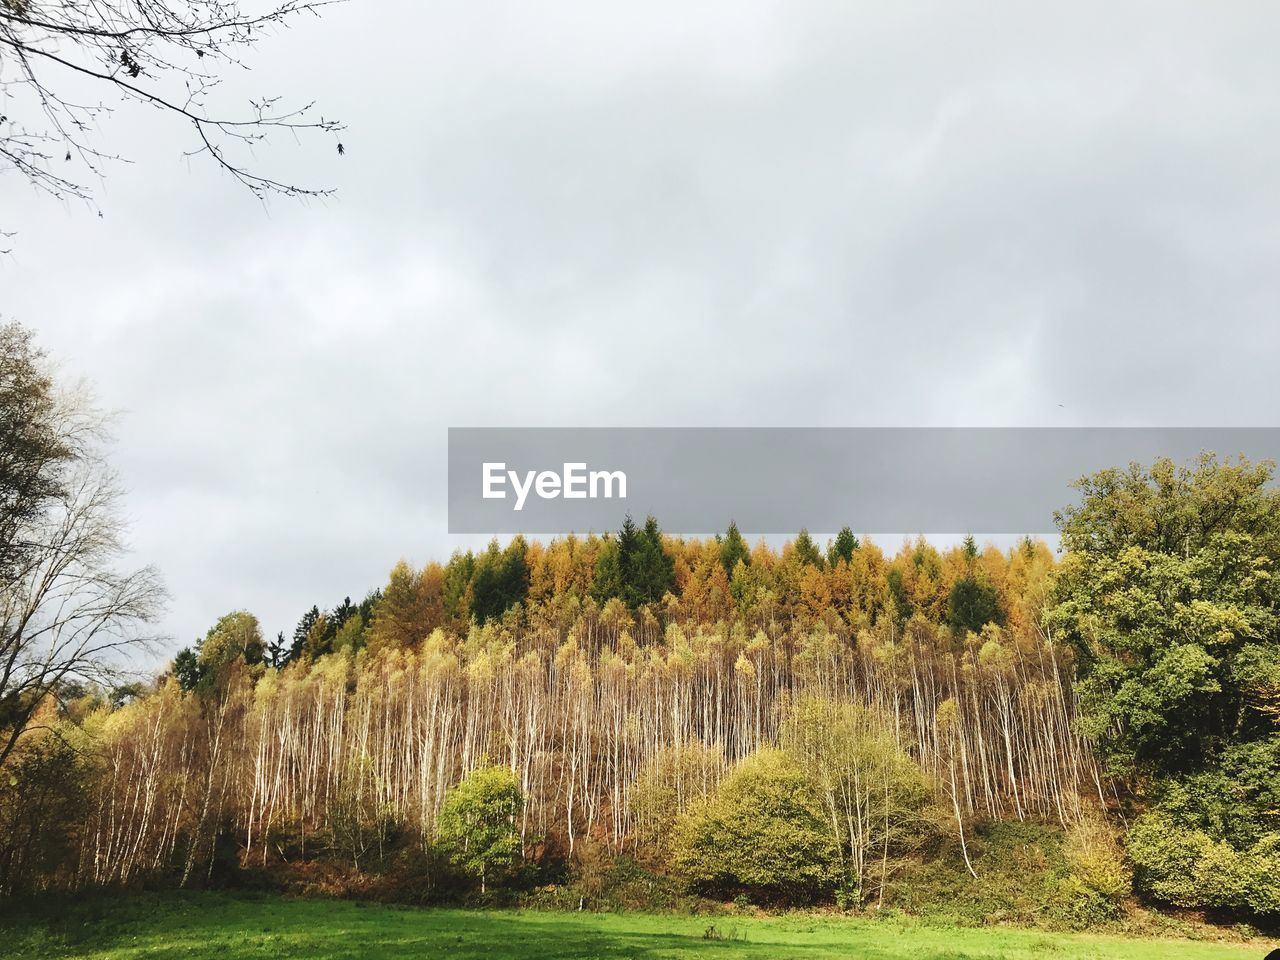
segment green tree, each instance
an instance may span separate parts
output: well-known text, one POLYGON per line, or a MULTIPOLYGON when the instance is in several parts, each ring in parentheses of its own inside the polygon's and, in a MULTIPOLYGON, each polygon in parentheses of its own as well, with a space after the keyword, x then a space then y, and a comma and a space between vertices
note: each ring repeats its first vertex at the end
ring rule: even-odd
POLYGON ((802 565, 815 566, 821 568, 823 564, 823 560, 817 544, 813 540, 807 529, 801 529, 795 539, 793 547, 796 559, 802 565))
POLYGON ((828 554, 828 564, 833 567, 841 560, 847 563, 851 562, 854 553, 860 546, 860 541, 848 526, 844 526, 829 547, 828 554))
POLYGON ((516 536, 504 550, 500 548, 496 539, 491 541, 487 550, 476 559, 472 589, 472 612, 479 622, 500 618, 510 609, 527 601, 529 585, 529 572, 526 560, 527 545, 523 537, 516 536))
POLYGON ((179 651, 175 656, 173 663, 173 674, 182 689, 188 691, 193 691, 198 686, 202 676, 200 661, 196 651, 188 647, 179 651))
POLYGON ((480 880, 482 894, 486 892, 488 881, 507 875, 518 862, 522 853, 522 842, 515 823, 525 801, 516 776, 505 766, 488 766, 474 770, 448 793, 437 821, 437 833, 439 840, 458 866, 480 880))
POLYGON ((590 590, 591 597, 602 605, 611 599, 621 597, 623 592, 622 571, 618 543, 614 538, 607 536, 603 538, 597 559, 590 590))
POLYGON ((967 631, 978 633, 989 623, 1003 624, 1005 619, 1000 608, 996 589, 981 576, 971 574, 956 578, 948 595, 947 620, 952 629, 960 633, 967 631))
POLYGON ((643 528, 638 528, 629 514, 615 537, 605 537, 598 557, 591 591, 593 598, 602 604, 613 597, 621 597, 633 611, 645 605, 659 603, 666 593, 674 589, 674 559, 666 552, 661 531, 655 519, 649 516, 643 528))
POLYGON ((473 584, 475 575, 476 559, 472 551, 456 551, 445 566, 442 590, 442 597, 445 614, 451 619, 455 626, 464 627, 472 618, 473 584))
POLYGON ((1208 453, 1186 468, 1161 459, 1148 470, 1137 465, 1104 471, 1080 481, 1081 502, 1057 516, 1067 554, 1060 567, 1045 623, 1053 634, 1077 647, 1082 729, 1093 738, 1110 774, 1126 778, 1157 826, 1135 830, 1128 840, 1138 886, 1151 896, 1183 905, 1243 907, 1259 912, 1280 912, 1280 895, 1268 904, 1262 895, 1233 893, 1230 857, 1270 857, 1257 846, 1280 834, 1280 747, 1272 705, 1280 659, 1280 495, 1269 484, 1275 467, 1269 463, 1221 462, 1208 453))
POLYGON ((896 567, 891 567, 886 574, 886 581, 889 593, 889 598, 892 602, 892 610, 898 620, 904 622, 910 619, 914 612, 914 608, 907 591, 901 571, 896 567))
POLYGON ((293 661, 302 656, 306 648, 307 640, 316 624, 322 615, 318 606, 314 605, 300 619, 295 627, 289 649, 284 659, 285 662, 293 661))
POLYGON ((719 894, 743 893, 762 902, 807 902, 832 891, 838 880, 839 847, 824 816, 819 796, 803 770, 791 757, 779 750, 761 750, 743 760, 729 773, 712 799, 692 807, 677 821, 673 842, 675 868, 696 888, 719 894))
POLYGON ((635 547, 629 551, 620 549, 623 570, 625 599, 634 610, 642 605, 660 603, 665 594, 674 588, 674 559, 666 553, 662 533, 655 518, 650 515, 635 539, 635 547))
POLYGON ((720 558, 727 575, 731 577, 738 562, 749 564, 750 560, 750 551, 735 522, 731 521, 725 534, 720 540, 720 558))

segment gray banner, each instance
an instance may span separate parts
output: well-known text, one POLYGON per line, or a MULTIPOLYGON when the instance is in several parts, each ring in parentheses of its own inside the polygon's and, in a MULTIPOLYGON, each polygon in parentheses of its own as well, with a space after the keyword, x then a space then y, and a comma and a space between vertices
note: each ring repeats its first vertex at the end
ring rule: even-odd
POLYGON ((1280 428, 450 428, 448 440, 448 517, 450 533, 545 534, 614 530, 627 512, 639 520, 652 513, 669 533, 702 534, 723 530, 732 518, 745 533, 834 532, 847 525, 859 533, 929 533, 1036 534, 1053 532, 1053 513, 1076 500, 1070 482, 1100 469, 1167 456, 1185 464, 1206 450, 1225 458, 1280 459, 1280 428))

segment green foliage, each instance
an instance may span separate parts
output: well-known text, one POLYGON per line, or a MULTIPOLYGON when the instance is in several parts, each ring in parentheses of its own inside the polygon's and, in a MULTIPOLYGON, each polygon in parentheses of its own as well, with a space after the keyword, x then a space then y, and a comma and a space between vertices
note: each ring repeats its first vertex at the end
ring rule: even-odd
POLYGON ((844 889, 850 905, 861 903, 873 879, 878 891, 901 864, 901 858, 918 850, 936 831, 932 787, 917 763, 900 748, 892 731, 877 717, 861 707, 806 697, 794 703, 783 724, 780 742, 805 772, 815 789, 830 832, 842 852, 844 889))
POLYGON ((464 552, 455 552, 445 567, 442 591, 442 597, 445 613, 456 626, 464 627, 472 616, 473 584, 475 574, 476 560, 471 551, 464 552))
POLYGON ((956 579, 948 595, 947 622, 958 633, 971 632, 978 633, 989 623, 1003 624, 1005 619, 1000 608, 996 589, 979 576, 970 574, 956 579))
POLYGON ((614 597, 622 598, 632 610, 660 602, 675 586, 674 559, 666 553, 660 528, 652 516, 648 517, 643 528, 637 527, 628 515, 616 537, 605 539, 598 557, 591 593, 601 605, 614 597))
POLYGON ((650 516, 646 520, 632 551, 619 550, 624 579, 624 598, 634 610, 644 605, 659 603, 667 592, 674 588, 674 560, 665 552, 661 531, 654 517, 650 516))
POLYGON ((1114 770, 1135 769, 1151 773, 1188 772, 1215 762, 1229 744, 1274 735, 1275 723, 1255 694, 1273 684, 1272 666, 1280 655, 1280 588, 1273 574, 1280 556, 1280 499, 1265 484, 1272 472, 1270 465, 1222 464, 1207 456, 1187 470, 1161 460, 1148 473, 1135 466, 1127 472, 1107 471, 1080 482, 1084 503, 1060 517, 1064 543, 1070 551, 1059 572, 1049 623, 1081 652, 1080 688, 1087 726, 1114 770))
POLYGON ((1280 914, 1280 836, 1272 834, 1243 849, 1214 838, 1204 831, 1184 826, 1161 812, 1144 814, 1135 822, 1127 837, 1127 849, 1134 865, 1136 881, 1155 899, 1177 906, 1222 908, 1266 916, 1280 914))
POLYGON ((927 858, 910 863, 897 878, 891 880, 886 902, 890 907, 933 918, 938 922, 967 926, 987 926, 1000 923, 1014 923, 1057 928, 1075 926, 1071 894, 1063 885, 1071 872, 1064 853, 1064 834, 1060 828, 1031 822, 991 821, 976 824, 970 842, 970 853, 979 879, 975 881, 968 871, 958 843, 949 838, 927 858))
POLYGON ((623 590, 622 570, 618 543, 613 537, 605 537, 598 554, 590 591, 592 598, 602 605, 615 598, 621 598, 623 590))
POLYGON ((1266 484, 1274 473, 1272 464, 1222 463, 1207 454, 1187 469, 1161 459, 1150 469, 1107 470, 1081 481, 1082 503, 1058 517, 1068 555, 1060 566, 1046 625, 1078 649, 1081 728, 1093 738, 1110 774, 1128 777, 1151 808, 1127 838, 1138 888, 1155 899, 1183 906, 1218 907, 1264 913, 1280 910, 1271 888, 1252 876, 1253 864, 1274 866, 1273 845, 1280 832, 1280 753, 1275 707, 1280 671, 1280 587, 1275 575, 1280 555, 1280 494, 1266 484))
POLYGON ((673 836, 674 866, 697 889, 726 894, 742 892, 759 901, 807 902, 831 892, 838 879, 839 848, 823 815, 820 800, 803 770, 784 752, 765 749, 749 756, 729 773, 712 799, 692 807, 678 822, 673 836))
POLYGON ((727 575, 732 576, 738 562, 750 564, 750 551, 735 522, 731 521, 725 534, 720 540, 720 558, 727 575))
POLYGON ((860 548, 860 542, 848 526, 841 529, 829 547, 828 556, 828 564, 833 567, 842 560, 846 563, 851 562, 854 552, 860 548))
POLYGON ((794 556, 799 564, 818 567, 823 567, 823 559, 818 547, 806 529, 801 529, 798 534, 793 544, 794 556))
POLYGON ((906 589, 901 570, 891 567, 886 574, 886 583, 892 603, 892 611, 896 616, 898 620, 904 622, 910 619, 914 612, 914 608, 906 589))
POLYGON ((510 609, 526 601, 529 587, 529 573, 526 561, 527 544, 522 537, 515 537, 505 549, 500 548, 496 539, 491 541, 486 551, 476 559, 472 587, 472 613, 479 622, 498 619, 510 609))
POLYGON ((310 637, 315 626, 322 616, 318 606, 313 605, 300 619, 294 630, 291 644, 283 662, 295 660, 302 656, 306 648, 308 637, 310 637))
POLYGON ((482 894, 491 880, 507 876, 522 857, 522 844, 515 822, 525 802, 515 775, 507 767, 491 766, 476 769, 450 791, 441 809, 436 826, 439 841, 458 865, 480 880, 482 894))
POLYGON ((175 655, 173 663, 173 673, 181 688, 186 691, 191 691, 196 689, 202 677, 202 669, 196 651, 190 648, 184 648, 175 655))
POLYGON ((284 656, 274 653, 275 648, 283 644, 283 637, 268 648, 273 666, 279 667, 302 656, 312 660, 334 652, 354 652, 365 647, 374 610, 382 599, 382 592, 376 589, 369 592, 360 604, 355 606, 349 596, 331 610, 322 612, 316 605, 304 614, 295 628, 292 643, 284 656))

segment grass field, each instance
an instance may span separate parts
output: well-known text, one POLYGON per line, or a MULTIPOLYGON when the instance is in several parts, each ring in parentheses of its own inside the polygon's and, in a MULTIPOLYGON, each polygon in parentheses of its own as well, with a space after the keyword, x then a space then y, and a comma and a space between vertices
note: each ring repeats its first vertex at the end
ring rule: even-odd
POLYGON ((1162 940, 1134 940, 1009 929, 975 929, 920 926, 889 921, 803 915, 768 918, 627 914, 555 913, 402 908, 352 902, 193 894, 86 900, 28 912, 0 914, 0 956, 31 958, 215 957, 219 960, 250 958, 455 958, 459 960, 619 958, 803 958, 807 960, 856 957, 871 960, 962 960, 966 958, 1116 958, 1122 960, 1261 960, 1265 946, 1162 940), (722 940, 705 935, 712 924, 722 940))

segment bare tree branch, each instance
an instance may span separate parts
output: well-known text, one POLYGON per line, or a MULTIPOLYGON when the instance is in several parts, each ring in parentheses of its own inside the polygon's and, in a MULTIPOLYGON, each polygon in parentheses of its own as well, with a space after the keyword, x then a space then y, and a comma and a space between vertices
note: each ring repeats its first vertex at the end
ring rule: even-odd
POLYGON ((340 122, 315 115, 312 102, 296 108, 278 108, 279 98, 252 99, 242 112, 214 109, 212 95, 225 69, 246 67, 239 57, 276 27, 288 27, 299 15, 315 15, 339 0, 288 0, 261 13, 246 12, 233 0, 0 0, 0 169, 8 165, 37 188, 56 197, 80 199, 93 206, 93 192, 85 181, 104 177, 108 163, 126 158, 99 150, 93 143, 100 124, 113 110, 106 102, 77 102, 69 92, 99 85, 107 95, 149 106, 193 125, 195 144, 186 156, 206 155, 261 200, 276 194, 304 198, 328 196, 333 191, 263 175, 233 153, 232 147, 250 148, 267 140, 272 132, 336 134, 344 128, 340 122), (75 163, 65 174, 56 167, 75 163))

